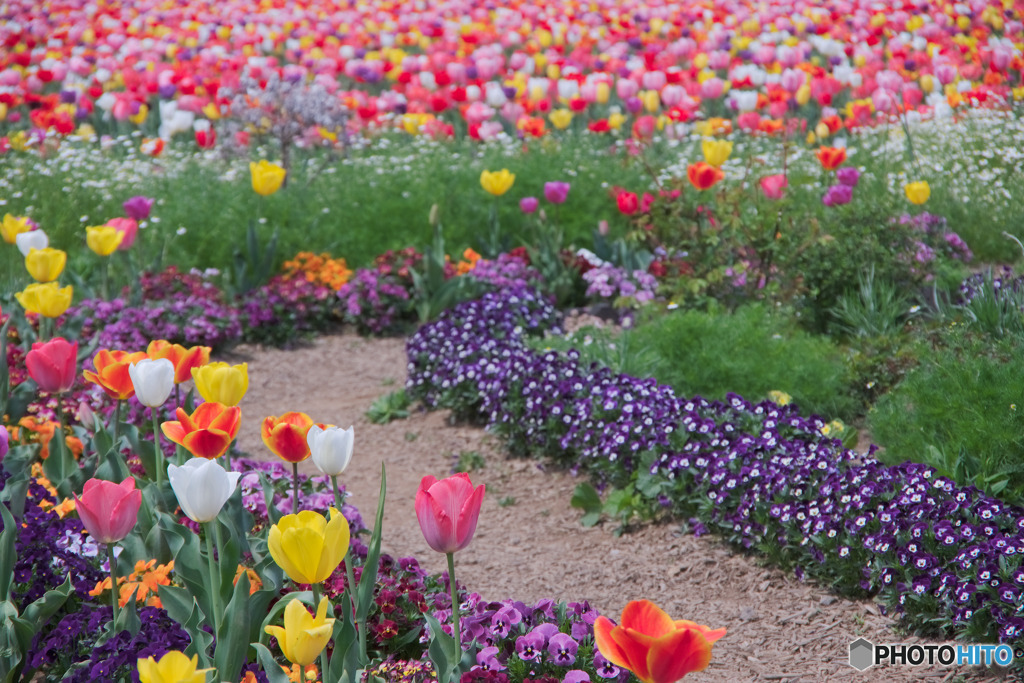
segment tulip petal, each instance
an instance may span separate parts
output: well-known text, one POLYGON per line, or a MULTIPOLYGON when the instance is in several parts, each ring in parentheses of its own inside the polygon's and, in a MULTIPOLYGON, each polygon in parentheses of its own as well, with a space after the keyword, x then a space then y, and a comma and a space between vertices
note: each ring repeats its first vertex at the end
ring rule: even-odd
POLYGON ((311 584, 320 582, 328 577, 318 577, 317 572, 324 549, 324 537, 308 527, 301 527, 286 531, 281 538, 280 547, 285 563, 274 556, 275 560, 294 582, 311 584))
POLYGON ((630 670, 644 683, 652 683, 649 673, 648 660, 648 654, 654 639, 637 631, 626 628, 621 625, 611 631, 610 636, 621 649, 627 662, 626 667, 630 670))
POLYGON ((675 625, 670 616, 649 600, 630 601, 624 609, 622 615, 621 626, 654 638, 660 637, 675 630, 675 625))
POLYGON ((649 680, 653 683, 674 683, 690 672, 701 671, 707 667, 711 658, 711 645, 697 629, 680 629, 655 640, 648 652, 646 662, 649 674, 649 680))
POLYGON ((230 436, 219 430, 207 430, 203 429, 192 432, 184 436, 181 445, 195 456, 210 459, 222 456, 228 449, 232 440, 230 436))
POLYGON ((464 549, 472 540, 476 529, 485 492, 485 485, 481 485, 475 489, 462 506, 457 517, 457 534, 458 550, 464 549))
POLYGON ((629 661, 625 652, 612 637, 612 630, 617 627, 606 617, 600 616, 594 621, 594 632, 596 645, 601 654, 613 664, 619 667, 629 668, 629 661))

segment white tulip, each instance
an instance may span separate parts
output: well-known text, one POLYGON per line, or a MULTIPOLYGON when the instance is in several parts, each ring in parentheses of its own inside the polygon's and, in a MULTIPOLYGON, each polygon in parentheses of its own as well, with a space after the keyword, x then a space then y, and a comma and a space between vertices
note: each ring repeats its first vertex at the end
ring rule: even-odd
POLYGON ((48 245, 48 238, 43 230, 37 229, 21 233, 16 236, 16 243, 17 247, 22 254, 27 257, 29 253, 32 249, 45 249, 48 245))
POLYGON ((351 461, 354 444, 354 429, 351 427, 346 430, 336 427, 330 427, 323 429, 315 425, 310 428, 307 437, 307 442, 310 448, 312 460, 317 468, 326 475, 333 477, 340 475, 346 468, 351 461))
POLYGON ((129 365, 129 374, 135 390, 135 394, 140 403, 148 407, 153 408, 160 406, 167 400, 174 386, 175 367, 169 359, 144 359, 129 365))
POLYGON ((168 478, 182 510, 189 518, 198 523, 205 523, 213 521, 234 491, 240 477, 241 472, 228 472, 215 461, 197 457, 187 461, 183 466, 168 465, 168 478))

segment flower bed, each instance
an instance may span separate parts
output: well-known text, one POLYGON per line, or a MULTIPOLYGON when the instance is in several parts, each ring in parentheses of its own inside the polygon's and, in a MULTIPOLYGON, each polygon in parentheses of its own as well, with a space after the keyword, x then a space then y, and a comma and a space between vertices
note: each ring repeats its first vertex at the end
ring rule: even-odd
POLYGON ((549 457, 564 466, 589 473, 605 484, 634 487, 650 505, 666 508, 678 519, 690 519, 697 530, 715 530, 739 547, 756 549, 801 576, 812 576, 846 595, 875 597, 909 626, 927 633, 1020 644, 1024 620, 1017 612, 1024 586, 1024 512, 969 487, 960 487, 924 465, 885 466, 869 455, 843 449, 838 441, 824 436, 825 421, 767 401, 755 405, 734 394, 724 403, 682 398, 652 380, 614 374, 604 367, 581 367, 576 353, 534 352, 524 344, 524 335, 558 331, 558 317, 535 291, 517 288, 459 305, 423 328, 408 341, 409 374, 407 391, 430 407, 444 407, 482 420, 505 439, 513 453, 549 457))

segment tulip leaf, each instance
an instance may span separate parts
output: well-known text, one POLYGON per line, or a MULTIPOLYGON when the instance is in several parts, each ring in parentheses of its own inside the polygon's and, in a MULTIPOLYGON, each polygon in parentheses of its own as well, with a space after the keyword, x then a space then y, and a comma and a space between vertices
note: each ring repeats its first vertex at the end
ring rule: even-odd
POLYGON ((123 631, 128 631, 133 637, 136 636, 141 628, 141 621, 139 616, 137 600, 138 586, 136 586, 129 598, 127 604, 119 610, 117 623, 114 626, 114 634, 123 631))
POLYGON ((265 645, 258 643, 252 643, 258 654, 260 663, 270 683, 289 683, 290 679, 284 672, 265 645))
POLYGON ((248 602, 249 598, 250 583, 246 573, 242 573, 234 587, 233 593, 224 613, 224 618, 217 636, 214 662, 220 679, 234 681, 238 679, 241 669, 247 658, 249 643, 251 614, 248 602))
POLYGON ((0 502, 6 501, 12 515, 16 518, 22 518, 27 501, 27 490, 32 481, 31 473, 31 466, 36 457, 36 446, 23 445, 12 447, 0 465, 10 475, 0 493, 0 502))
POLYGON ((62 496, 66 498, 71 496, 73 492, 78 486, 81 475, 77 464, 70 449, 65 443, 62 435, 58 435, 59 426, 49 444, 49 456, 43 462, 43 470, 47 477, 62 496))
POLYGON ((424 613, 423 615, 428 624, 430 632, 430 643, 428 649, 428 653, 435 668, 438 683, 448 683, 452 680, 455 667, 458 663, 455 659, 455 650, 457 646, 453 637, 444 632, 442 627, 438 620, 428 613, 424 613))
POLYGON ((381 481, 375 523, 368 548, 367 557, 363 565, 363 572, 358 583, 356 602, 356 618, 359 623, 365 624, 373 601, 379 563, 383 521, 383 515, 386 493, 386 475, 385 466, 382 461, 381 472, 381 481))
POLYGON ((358 635, 351 616, 352 612, 350 598, 347 590, 341 597, 340 606, 340 613, 335 612, 335 621, 332 636, 334 647, 328 666, 327 681, 357 680, 356 671, 360 668, 362 656, 358 644, 358 635))
POLYGON ((200 551, 198 536, 190 529, 182 525, 173 522, 168 524, 167 540, 175 560, 175 575, 181 579, 190 593, 199 601, 198 603, 204 614, 212 614, 211 602, 211 593, 208 586, 209 578, 205 569, 207 565, 200 551))
POLYGON ((14 566, 17 559, 16 548, 16 540, 19 528, 6 504, 0 502, 0 516, 3 522, 3 530, 0 534, 0 601, 8 601, 10 597, 10 590, 13 580, 14 566))
POLYGON ((282 596, 269 611, 260 626, 260 641, 266 637, 266 627, 276 620, 278 615, 283 611, 289 602, 294 599, 298 599, 308 605, 313 605, 313 596, 311 591, 295 591, 282 596))
POLYGON ((14 317, 10 315, 5 323, 0 328, 0 358, 4 359, 4 362, 0 363, 0 415, 6 415, 10 390, 9 367, 6 361, 7 357, 8 330, 14 317))
POLYGON ((274 488, 265 472, 260 471, 259 475, 262 489, 264 494, 264 500, 267 511, 267 516, 271 525, 277 524, 280 520, 282 516, 281 512, 274 506, 274 488))
POLYGON ((171 618, 180 624, 190 637, 191 642, 185 650, 187 656, 197 655, 203 667, 210 667, 211 663, 207 652, 213 641, 213 636, 204 629, 205 619, 197 601, 186 589, 174 586, 158 585, 158 593, 163 607, 171 618))
POLYGON ((117 483, 119 483, 132 476, 122 456, 115 449, 111 449, 101 456, 101 463, 94 474, 95 478, 101 479, 117 483))

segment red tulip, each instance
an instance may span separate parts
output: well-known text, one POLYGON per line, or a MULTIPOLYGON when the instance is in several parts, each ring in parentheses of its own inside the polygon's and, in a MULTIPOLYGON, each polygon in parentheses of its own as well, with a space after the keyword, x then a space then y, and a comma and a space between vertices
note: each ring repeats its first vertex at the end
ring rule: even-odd
POLYGON ((460 473, 439 481, 430 475, 423 478, 415 499, 415 511, 424 537, 430 547, 439 553, 452 553, 464 548, 470 543, 475 532, 485 490, 484 484, 474 489, 468 474, 460 473))
POLYGON ((92 360, 97 371, 84 370, 83 375, 86 380, 97 384, 112 398, 116 400, 125 400, 134 395, 135 391, 128 370, 130 365, 147 357, 146 352, 137 352, 131 353, 119 350, 101 349, 92 360))
POLYGON ((816 155, 824 170, 834 170, 846 161, 847 156, 845 148, 836 148, 823 146, 817 150, 816 155))
POLYGON ((227 451, 232 441, 237 435, 240 423, 240 410, 237 406, 229 407, 213 402, 206 402, 197 407, 190 417, 180 406, 176 411, 177 421, 162 422, 161 428, 164 435, 171 441, 183 447, 195 456, 210 459, 218 458, 227 451))
POLYGON ((598 649, 604 657, 614 664, 632 671, 643 683, 674 683, 689 673, 705 669, 710 661, 712 644, 726 634, 726 628, 714 629, 685 620, 673 620, 651 601, 630 601, 623 611, 621 623, 617 626, 604 616, 598 617, 594 624, 595 640, 598 649))
POLYGON ((617 203, 619 211, 626 215, 631 215, 637 212, 639 208, 639 201, 637 195, 631 192, 621 192, 617 197, 617 203))
POLYGON ((81 498, 75 495, 76 509, 84 526, 97 541, 109 544, 123 539, 135 526, 141 502, 141 491, 135 489, 135 479, 129 478, 118 484, 93 478, 85 483, 81 498))
POLYGON ((785 188, 788 186, 788 181, 785 175, 781 174, 766 176, 760 180, 760 186, 765 196, 769 199, 781 199, 784 195, 785 188))
POLYGON ((26 356, 26 365, 30 376, 38 385, 40 390, 49 393, 62 393, 70 390, 75 382, 78 344, 69 342, 63 338, 57 337, 45 343, 39 342, 34 343, 32 349, 26 356))
POLYGON ((268 416, 263 422, 261 428, 261 435, 266 446, 279 457, 291 463, 301 462, 310 456, 310 450, 307 439, 308 433, 314 423, 311 417, 301 412, 290 412, 278 417, 268 416))
POLYGON ((694 187, 699 190, 705 190, 710 188, 724 178, 724 172, 702 161, 690 165, 687 172, 689 180, 694 187))

